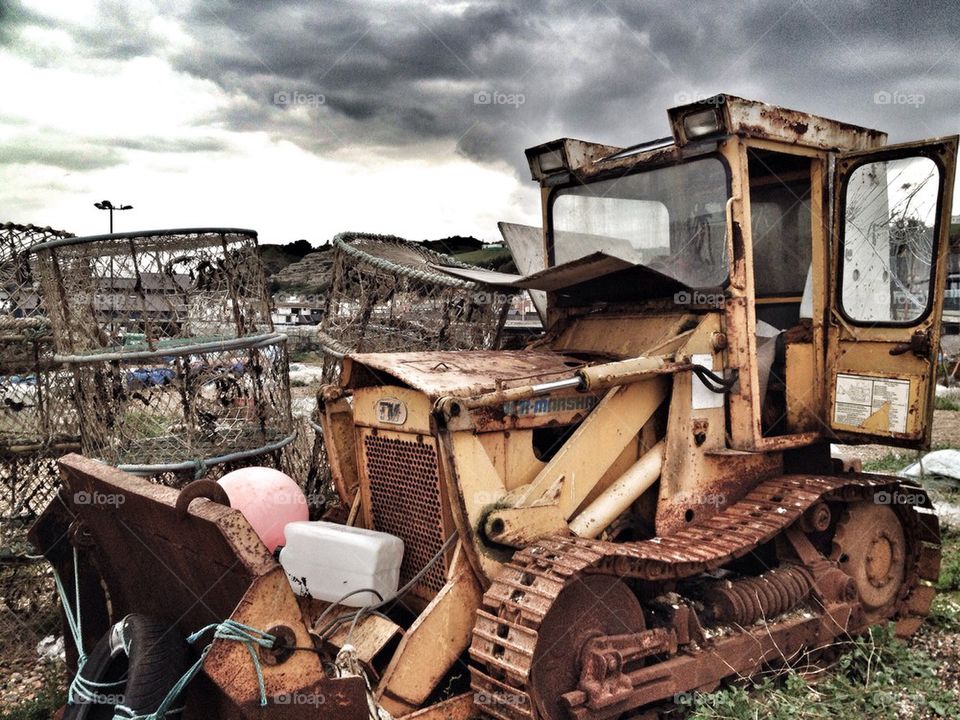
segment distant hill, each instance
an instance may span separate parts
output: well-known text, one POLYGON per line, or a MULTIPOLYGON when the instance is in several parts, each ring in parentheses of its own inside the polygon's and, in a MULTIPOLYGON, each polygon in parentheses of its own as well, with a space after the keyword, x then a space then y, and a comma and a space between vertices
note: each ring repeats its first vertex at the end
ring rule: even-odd
POLYGON ((483 247, 483 242, 471 236, 451 236, 437 240, 424 240, 419 242, 429 249, 442 254, 453 255, 475 251, 483 247))
POLYGON ((277 274, 287 266, 300 260, 314 251, 313 247, 305 238, 294 242, 281 245, 277 244, 263 244, 259 246, 261 258, 269 276, 277 274))
POLYGON ((306 294, 324 294, 329 286, 329 277, 333 261, 333 245, 323 245, 319 249, 304 256, 297 261, 288 264, 270 277, 271 288, 274 293, 280 292, 306 294))

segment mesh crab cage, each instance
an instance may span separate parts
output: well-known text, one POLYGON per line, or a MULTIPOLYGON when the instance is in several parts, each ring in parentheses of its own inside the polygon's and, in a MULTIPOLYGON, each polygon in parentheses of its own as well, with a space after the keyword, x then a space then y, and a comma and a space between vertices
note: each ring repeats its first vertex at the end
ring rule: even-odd
POLYGON ((57 360, 70 371, 83 451, 127 471, 176 482, 236 464, 279 464, 279 451, 293 439, 285 336, 273 332, 267 282, 253 230, 198 228, 55 239, 33 246, 33 264, 48 304, 57 360))
POLYGON ((59 474, 55 461, 61 454, 78 448, 76 416, 71 406, 72 379, 70 373, 54 360, 52 336, 42 297, 28 261, 28 249, 35 243, 72 236, 64 231, 32 225, 0 223, 0 647, 13 650, 28 646, 31 653, 39 640, 59 627, 52 576, 47 564, 38 560, 27 539, 27 529, 59 489, 59 474))
MULTIPOLYGON (((447 350, 495 349, 501 346, 507 316, 514 296, 513 292, 452 276, 436 268, 443 265, 472 270, 478 268, 396 236, 349 232, 335 236, 329 287, 323 319, 318 329, 317 338, 323 352, 323 380, 328 384, 338 379, 342 358, 349 353, 447 350)), ((312 486, 323 487, 329 475, 320 425, 316 416, 310 421, 315 434, 312 486)))
POLYGON ((325 380, 336 378, 340 360, 345 353, 475 349, 491 349, 499 347, 513 294, 446 274, 435 266, 477 269, 452 257, 398 237, 357 233, 343 233, 334 238, 334 253, 329 290, 319 337, 325 353, 325 380))
POLYGON ((56 471, 52 461, 62 453, 77 447, 77 422, 69 401, 72 385, 71 375, 54 358, 51 330, 42 296, 28 261, 29 248, 39 242, 72 237, 69 233, 45 227, 7 223, 0 226, 0 470, 4 489, 3 516, 10 523, 12 518, 32 517, 42 509, 54 491, 56 471))

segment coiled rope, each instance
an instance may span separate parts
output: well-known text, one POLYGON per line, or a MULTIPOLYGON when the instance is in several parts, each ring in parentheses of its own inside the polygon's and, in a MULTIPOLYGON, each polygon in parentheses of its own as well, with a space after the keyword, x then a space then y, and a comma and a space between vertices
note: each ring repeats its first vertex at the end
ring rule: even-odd
MULTIPOLYGON (((243 643, 248 651, 257 676, 261 707, 268 705, 261 663, 255 647, 273 648, 277 640, 275 636, 227 618, 224 622, 210 624, 187 637, 187 643, 192 645, 204 635, 213 629, 213 639, 205 646, 198 659, 173 686, 155 711, 148 714, 140 714, 121 703, 116 705, 113 720, 161 720, 170 712, 181 712, 182 708, 170 708, 201 669, 206 658, 217 639, 243 643)), ((103 698, 101 691, 121 689, 127 682, 126 676, 114 682, 102 683, 83 678, 81 673, 88 657, 83 647, 79 589, 78 552, 73 547, 74 598, 72 605, 58 573, 54 570, 54 578, 57 591, 63 606, 69 630, 78 653, 77 673, 69 688, 68 703, 75 704, 79 701, 93 703, 100 702, 103 698)))

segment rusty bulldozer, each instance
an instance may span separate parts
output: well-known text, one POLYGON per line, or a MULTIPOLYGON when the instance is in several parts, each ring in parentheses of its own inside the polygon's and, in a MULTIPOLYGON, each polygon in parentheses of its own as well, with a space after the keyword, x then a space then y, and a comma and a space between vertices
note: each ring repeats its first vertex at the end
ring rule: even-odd
POLYGON ((582 720, 657 714, 680 693, 707 690, 887 622, 902 636, 915 632, 930 608, 940 561, 938 520, 923 489, 897 477, 863 474, 831 457, 831 443, 929 446, 957 136, 888 146, 885 133, 732 96, 719 96, 669 110, 671 136, 625 149, 565 138, 526 150, 531 172, 541 188, 543 217, 536 272, 516 276, 438 267, 474 280, 546 294, 545 334, 524 350, 349 355, 337 386, 324 386, 319 414, 336 490, 349 513, 346 524, 402 538, 401 594, 361 609, 332 605, 294 591, 287 575, 240 514, 208 485, 177 493, 74 455, 63 460, 64 490, 32 531, 83 615, 81 638, 90 645, 130 612, 158 618, 183 636, 224 620, 267 634, 268 642, 218 632, 176 709, 186 718, 499 718, 503 720, 582 720), (111 506, 72 502, 78 492, 123 498, 111 506))

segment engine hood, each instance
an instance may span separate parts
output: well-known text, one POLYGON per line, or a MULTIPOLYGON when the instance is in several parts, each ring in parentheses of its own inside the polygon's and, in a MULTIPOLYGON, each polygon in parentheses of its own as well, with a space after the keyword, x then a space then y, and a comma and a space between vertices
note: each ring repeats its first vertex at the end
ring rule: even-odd
POLYGON ((522 384, 529 384, 571 376, 576 369, 585 365, 584 361, 572 356, 542 351, 507 351, 480 350, 476 351, 437 351, 398 353, 349 354, 344 360, 341 383, 344 388, 359 388, 385 384, 405 386, 422 392, 434 399, 446 396, 464 397, 522 384))

